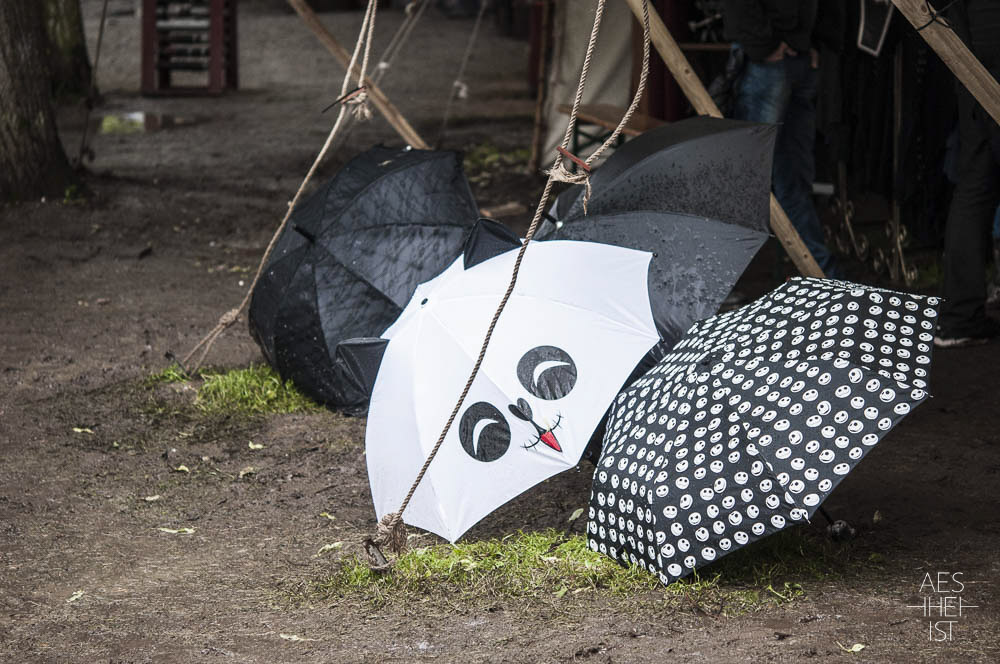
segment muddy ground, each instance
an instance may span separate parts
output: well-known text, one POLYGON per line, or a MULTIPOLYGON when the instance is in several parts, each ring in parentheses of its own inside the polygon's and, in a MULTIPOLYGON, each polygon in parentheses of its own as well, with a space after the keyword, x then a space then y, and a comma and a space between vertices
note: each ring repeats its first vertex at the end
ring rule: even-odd
MULTIPOLYGON (((827 508, 858 526, 859 536, 841 548, 844 556, 871 562, 842 577, 787 579, 802 584, 803 596, 729 618, 691 606, 613 598, 600 593, 519 599, 431 596, 374 604, 358 596, 314 598, 301 590, 330 575, 338 555, 315 557, 325 543, 356 540, 374 527, 363 456, 363 421, 334 415, 204 416, 191 408, 191 393, 172 386, 147 387, 143 379, 166 366, 165 352, 183 353, 243 294, 249 275, 332 120, 318 111, 337 95, 340 71, 296 18, 263 2, 248 3, 241 16, 241 91, 218 98, 142 98, 138 91, 138 19, 123 12, 133 3, 115 0, 101 60, 102 114, 147 110, 189 122, 167 131, 97 134, 86 184, 93 197, 30 202, 0 209, 0 660, 7 662, 310 662, 453 661, 598 662, 851 660, 881 662, 990 662, 1000 660, 1000 540, 997 370, 1000 344, 936 353, 930 401, 902 423, 836 491, 827 508), (947 642, 930 641, 919 588, 927 572, 961 572, 966 606, 947 642), (158 528, 194 528, 192 535, 172 535, 158 528), (838 644, 866 644, 861 653, 848 654, 838 644)), ((524 80, 526 46, 487 29, 472 65, 470 99, 462 105, 444 146, 467 149, 489 142, 507 151, 527 146, 532 105, 524 80)), ((430 12, 384 86, 422 133, 434 138, 469 20, 450 21, 430 12)), ((468 537, 489 537, 517 529, 560 528, 587 496, 588 468, 556 478, 482 522, 468 537)), ((533 203, 543 178, 508 167, 476 185, 480 204, 533 203)), ((242 324, 217 342, 209 362, 229 369, 261 360, 242 324)), ((387 125, 379 119, 360 127, 322 168, 325 175, 372 142, 397 142, 387 125)), ((741 288, 754 296, 772 284, 770 248, 741 288)), ((63 141, 73 153, 82 129, 79 107, 61 110, 63 141)), ((343 41, 351 44, 359 14, 325 14, 322 19, 343 41)), ((379 14, 379 43, 385 43, 402 14, 389 10, 379 14)), ((91 40, 96 33, 100 1, 84 1, 91 40)), ((808 525, 821 538, 823 524, 808 525)))

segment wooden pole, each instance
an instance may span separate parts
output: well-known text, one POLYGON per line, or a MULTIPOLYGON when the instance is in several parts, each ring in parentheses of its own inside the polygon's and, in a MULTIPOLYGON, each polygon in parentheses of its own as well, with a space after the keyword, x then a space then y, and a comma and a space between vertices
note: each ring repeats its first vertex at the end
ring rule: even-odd
POLYGON ((969 49, 959 36, 947 25, 932 19, 928 3, 923 0, 892 0, 894 4, 915 28, 919 28, 919 33, 995 121, 1000 123, 1000 86, 989 72, 969 49))
POLYGON ((536 71, 536 100, 531 148, 528 166, 530 172, 539 170, 546 126, 544 111, 547 94, 547 77, 548 73, 547 60, 550 26, 554 9, 552 0, 543 0, 541 8, 540 30, 538 52, 538 61, 536 71))
MULTIPOLYGON (((364 83, 369 96, 375 106, 406 143, 418 149, 430 149, 430 145, 426 143, 375 83, 366 77, 364 83)), ((350 53, 342 47, 320 21, 305 0, 286 0, 299 15, 307 26, 334 57, 346 68, 350 63, 350 53)), ((351 73, 356 76, 360 73, 357 64, 351 73)))
MULTIPOLYGON (((649 6, 649 18, 651 41, 687 98, 697 113, 721 118, 721 113, 697 75, 692 69, 686 57, 670 34, 655 8, 649 6)), ((770 196, 771 227, 801 274, 805 276, 823 278, 824 274, 774 195, 770 196)), ((642 0, 625 0, 638 19, 642 21, 642 0)))

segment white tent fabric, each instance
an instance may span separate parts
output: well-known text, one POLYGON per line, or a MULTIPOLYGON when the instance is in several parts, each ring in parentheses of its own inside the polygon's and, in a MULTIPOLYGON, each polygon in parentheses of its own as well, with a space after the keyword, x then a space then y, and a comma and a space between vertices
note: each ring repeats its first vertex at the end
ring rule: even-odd
MULTIPOLYGON (((482 367, 456 419, 402 517, 404 521, 453 541, 490 512, 540 481, 576 465, 608 405, 641 357, 659 340, 648 301, 647 274, 651 253, 587 242, 553 241, 533 244, 525 254, 516 288, 500 319, 482 367)), ((420 286, 399 319, 383 335, 389 342, 372 393, 366 436, 366 451, 370 484, 378 518, 397 509, 430 452, 468 378, 488 326, 508 282, 517 251, 509 251, 466 270, 461 258, 435 279, 420 286)))
MULTIPOLYGON (((555 148, 562 142, 568 117, 557 110, 558 104, 572 104, 593 22, 596 4, 580 2, 556 2, 554 11, 553 50, 552 62, 548 71, 547 94, 544 112, 547 130, 542 162, 546 167, 555 156, 555 148)), ((630 103, 633 15, 626 2, 608 2, 605 6, 601 27, 582 100, 584 104, 610 104, 624 108, 630 103)), ((583 157, 598 146, 594 145, 587 153, 579 155, 583 157)))

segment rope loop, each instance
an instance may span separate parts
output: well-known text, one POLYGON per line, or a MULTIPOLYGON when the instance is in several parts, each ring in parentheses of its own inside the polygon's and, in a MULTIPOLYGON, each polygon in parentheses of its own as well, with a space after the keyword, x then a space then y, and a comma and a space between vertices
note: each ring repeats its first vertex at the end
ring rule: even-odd
POLYGON ((377 528, 377 535, 375 539, 376 544, 387 547, 391 551, 397 554, 401 553, 406 550, 407 540, 407 534, 401 516, 401 512, 393 512, 385 514, 379 522, 377 528))
POLYGON ((355 119, 365 121, 370 120, 372 116, 372 112, 368 103, 368 91, 362 87, 357 94, 345 100, 345 104, 351 106, 352 113, 355 119))
POLYGON ((234 324, 238 319, 241 313, 241 308, 234 308, 224 313, 220 318, 218 324, 223 327, 227 328, 234 324))
POLYGON ((565 165, 560 158, 546 173, 553 181, 571 184, 582 184, 586 187, 582 203, 585 216, 587 212, 587 207, 592 192, 590 180, 590 172, 584 169, 581 169, 575 172, 569 170, 565 165))

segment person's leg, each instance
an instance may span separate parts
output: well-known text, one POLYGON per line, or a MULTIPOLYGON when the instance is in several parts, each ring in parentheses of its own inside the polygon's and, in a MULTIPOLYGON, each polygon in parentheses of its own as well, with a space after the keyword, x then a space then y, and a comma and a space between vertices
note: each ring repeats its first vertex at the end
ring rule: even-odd
POLYGON ((1000 172, 991 151, 989 132, 980 118, 975 117, 974 103, 969 95, 963 94, 959 100, 959 127, 961 150, 958 182, 956 186, 945 229, 945 247, 943 267, 943 299, 940 312, 941 337, 977 335, 985 317, 985 260, 991 222, 996 211, 1000 189, 1000 172))
POLYGON ((784 63, 760 63, 747 61, 744 71, 737 83, 733 114, 735 119, 772 124, 779 124, 783 120, 791 91, 787 83, 784 63))
POLYGON ((774 157, 773 186, 775 195, 815 259, 828 278, 840 278, 834 257, 826 245, 821 224, 815 208, 812 196, 812 188, 815 172, 816 115, 814 102, 819 71, 810 68, 808 56, 785 60, 791 89, 783 124, 779 128, 774 157))

